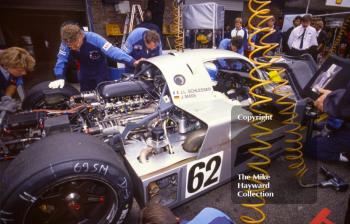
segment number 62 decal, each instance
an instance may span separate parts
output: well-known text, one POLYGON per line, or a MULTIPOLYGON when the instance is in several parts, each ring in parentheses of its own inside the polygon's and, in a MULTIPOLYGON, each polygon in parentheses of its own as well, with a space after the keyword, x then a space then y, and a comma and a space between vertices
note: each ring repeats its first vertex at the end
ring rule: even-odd
POLYGON ((221 169, 222 165, 223 151, 217 153, 199 160, 194 161, 188 164, 187 164, 186 187, 186 192, 185 197, 187 198, 200 192, 216 184, 220 181, 220 177, 221 169))

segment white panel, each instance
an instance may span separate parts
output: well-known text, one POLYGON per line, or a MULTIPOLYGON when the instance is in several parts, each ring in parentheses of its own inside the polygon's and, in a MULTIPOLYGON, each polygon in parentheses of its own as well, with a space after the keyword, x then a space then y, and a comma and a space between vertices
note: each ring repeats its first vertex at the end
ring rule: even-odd
POLYGON ((185 0, 186 4, 197 4, 201 3, 214 2, 225 7, 225 10, 238 11, 243 11, 243 6, 244 4, 242 0, 206 0, 185 0))
POLYGON ((346 7, 350 7, 350 0, 327 0, 326 3, 326 5, 331 6, 346 7))

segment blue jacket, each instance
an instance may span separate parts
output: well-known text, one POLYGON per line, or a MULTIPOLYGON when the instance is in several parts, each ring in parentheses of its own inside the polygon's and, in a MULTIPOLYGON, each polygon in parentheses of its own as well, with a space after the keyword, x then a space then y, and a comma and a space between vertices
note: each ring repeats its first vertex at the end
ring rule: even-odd
POLYGON ((15 86, 23 85, 23 78, 21 77, 15 77, 10 74, 1 66, 0 67, 0 97, 4 96, 7 88, 11 85, 17 85, 15 86))
MULTIPOLYGON (((161 55, 162 53, 162 47, 161 43, 153 50, 148 50, 145 44, 144 38, 145 34, 145 32, 149 30, 149 29, 144 28, 140 27, 133 30, 129 35, 125 43, 122 47, 122 51, 123 50, 132 57, 137 60, 142 58, 146 58, 145 59, 161 55)), ((130 64, 125 67, 130 71, 130 64)))
POLYGON ((124 62, 131 67, 135 60, 130 56, 120 49, 112 46, 113 45, 99 35, 95 33, 91 32, 85 32, 85 36, 81 47, 79 51, 70 50, 68 46, 62 41, 57 57, 56 67, 55 65, 54 72, 58 79, 65 78, 65 75, 69 58, 72 56, 72 58, 80 62, 80 80, 94 77, 101 78, 105 80, 109 79, 108 78, 108 72, 107 57, 117 61, 124 62))
POLYGON ((324 112, 335 118, 345 120, 346 122, 350 122, 350 103, 349 105, 350 99, 350 81, 347 85, 346 89, 340 89, 332 91, 325 99, 324 102, 324 112))
POLYGON ((181 221, 180 224, 234 224, 230 217, 229 217, 224 213, 214 208, 204 208, 199 214, 190 221, 181 221))
MULTIPOLYGON (((231 50, 231 39, 227 38, 225 39, 224 39, 220 42, 219 47, 219 49, 223 49, 232 51, 231 50)), ((244 50, 243 45, 238 51, 237 53, 242 55, 244 54, 244 50)))

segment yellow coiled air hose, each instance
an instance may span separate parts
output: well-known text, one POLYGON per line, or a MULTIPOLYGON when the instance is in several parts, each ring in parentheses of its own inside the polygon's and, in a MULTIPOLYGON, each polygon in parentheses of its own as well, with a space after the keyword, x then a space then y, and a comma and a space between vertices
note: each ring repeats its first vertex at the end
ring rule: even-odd
POLYGON ((173 7, 174 15, 174 31, 176 32, 175 43, 175 49, 178 51, 183 51, 184 47, 184 35, 183 31, 182 14, 181 3, 182 1, 175 0, 174 3, 174 9, 173 7))
MULTIPOLYGON (((250 88, 249 94, 257 100, 251 104, 250 109, 252 112, 258 115, 263 115, 272 116, 272 114, 258 109, 259 106, 272 102, 272 98, 258 94, 256 90, 272 83, 272 81, 263 79, 256 77, 257 71, 259 69, 266 69, 272 64, 259 61, 254 58, 254 55, 259 52, 263 52, 263 55, 279 46, 276 44, 271 44, 263 43, 263 40, 274 32, 273 29, 263 26, 272 16, 269 15, 270 11, 267 7, 272 1, 266 1, 250 0, 248 5, 249 9, 252 14, 248 21, 249 28, 253 30, 253 34, 249 36, 248 43, 255 48, 250 54, 249 59, 257 66, 251 70, 249 75, 251 79, 257 83, 256 85, 250 88), (261 44, 256 44, 252 41, 252 37, 258 34, 264 34, 261 39, 261 44), (253 20, 255 23, 257 19, 259 21, 257 26, 253 26, 253 20)), ((253 122, 251 125, 260 131, 250 136, 253 141, 260 143, 259 147, 251 148, 247 151, 254 156, 260 158, 255 162, 250 162, 246 165, 254 172, 268 176, 269 174, 266 168, 271 162, 271 159, 262 152, 272 148, 271 144, 261 139, 261 138, 272 134, 272 129, 265 127, 257 122, 253 122)), ((246 215, 241 216, 240 220, 245 223, 253 224, 258 223, 263 223, 266 218, 266 216, 262 208, 266 203, 265 198, 261 196, 255 196, 255 202, 251 203, 243 203, 241 206, 251 209, 256 212, 259 216, 257 219, 246 215)), ((251 176, 249 181, 255 184, 264 184, 264 181, 255 179, 251 176)), ((260 189, 248 190, 254 193, 264 192, 266 188, 258 188, 260 189)))

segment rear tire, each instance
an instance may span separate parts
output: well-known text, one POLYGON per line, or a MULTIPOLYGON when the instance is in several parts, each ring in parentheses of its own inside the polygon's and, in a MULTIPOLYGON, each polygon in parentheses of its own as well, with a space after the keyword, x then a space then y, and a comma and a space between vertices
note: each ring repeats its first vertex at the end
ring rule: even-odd
POLYGON ((63 88, 53 89, 48 88, 50 81, 46 81, 36 85, 31 89, 29 91, 22 104, 22 108, 26 110, 43 108, 48 109, 67 109, 65 103, 71 96, 80 94, 79 91, 69 84, 67 82, 63 88))
POLYGON ((106 144, 91 136, 78 133, 63 133, 51 136, 34 143, 25 150, 8 166, 2 179, 0 195, 0 218, 14 220, 8 223, 22 223, 26 224, 33 223, 66 224, 83 222, 88 223, 122 223, 132 207, 133 193, 131 180, 122 158, 106 144))

